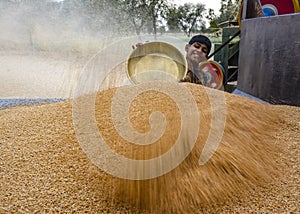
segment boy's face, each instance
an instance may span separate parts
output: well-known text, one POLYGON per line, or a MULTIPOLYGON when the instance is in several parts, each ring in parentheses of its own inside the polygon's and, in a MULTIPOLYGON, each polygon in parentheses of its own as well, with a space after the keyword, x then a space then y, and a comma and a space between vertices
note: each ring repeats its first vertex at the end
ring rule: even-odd
POLYGON ((185 47, 186 53, 186 57, 188 62, 199 63, 203 61, 207 60, 208 54, 208 47, 204 44, 197 42, 196 42, 191 45, 187 44, 185 47))

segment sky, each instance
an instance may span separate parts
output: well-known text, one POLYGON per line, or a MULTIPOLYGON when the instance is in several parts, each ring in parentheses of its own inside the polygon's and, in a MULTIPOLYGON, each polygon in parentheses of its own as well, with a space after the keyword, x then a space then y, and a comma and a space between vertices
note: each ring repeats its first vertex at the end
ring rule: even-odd
POLYGON ((209 7, 210 8, 214 9, 216 15, 220 14, 219 13, 219 10, 221 6, 220 0, 174 0, 174 3, 181 5, 183 5, 185 3, 191 3, 195 4, 200 3, 204 4, 208 12, 209 7))

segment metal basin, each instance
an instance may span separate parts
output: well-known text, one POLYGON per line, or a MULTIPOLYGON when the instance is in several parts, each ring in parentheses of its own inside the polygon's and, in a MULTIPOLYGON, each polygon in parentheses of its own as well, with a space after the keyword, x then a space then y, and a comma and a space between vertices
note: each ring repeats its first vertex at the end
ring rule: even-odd
POLYGON ((187 71, 187 64, 186 59, 178 49, 172 45, 164 42, 150 42, 139 46, 133 50, 126 62, 126 71, 129 79, 135 84, 146 82, 159 80, 162 81, 170 81, 177 82, 185 76, 187 71))

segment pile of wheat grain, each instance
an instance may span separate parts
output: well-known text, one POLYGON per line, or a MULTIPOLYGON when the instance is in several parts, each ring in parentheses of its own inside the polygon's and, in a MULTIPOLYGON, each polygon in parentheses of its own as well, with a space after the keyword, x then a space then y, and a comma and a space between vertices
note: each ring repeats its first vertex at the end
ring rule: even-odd
MULTIPOLYGON (((160 212, 168 213, 201 212, 280 212, 284 211, 293 212, 299 211, 297 199, 299 191, 299 159, 297 155, 299 150, 299 108, 286 106, 278 107, 264 105, 235 95, 225 94, 227 107, 226 124, 222 141, 212 158, 203 166, 199 166, 199 157, 211 129, 211 105, 203 87, 195 85, 186 85, 194 97, 198 107, 200 120, 198 137, 194 148, 185 161, 166 175, 153 179, 142 181, 133 181, 116 178, 104 172, 93 164, 83 151, 77 139, 73 123, 71 102, 64 102, 46 105, 29 107, 18 107, 0 111, 1 135, 0 150, 0 195, 0 213, 24 212, 28 213, 43 212, 137 213, 160 212)), ((148 131, 151 127, 148 122, 150 111, 162 111, 169 122, 163 136, 155 144, 141 147, 126 141, 118 135, 111 119, 111 101, 117 89, 111 89, 97 94, 95 105, 95 116, 99 131, 112 149, 128 158, 147 159, 159 156, 171 148, 180 130, 180 112, 176 104, 165 94, 152 92, 141 94, 131 103, 129 116, 133 127, 140 132, 148 131)), ((216 97, 223 92, 213 91, 216 97)))

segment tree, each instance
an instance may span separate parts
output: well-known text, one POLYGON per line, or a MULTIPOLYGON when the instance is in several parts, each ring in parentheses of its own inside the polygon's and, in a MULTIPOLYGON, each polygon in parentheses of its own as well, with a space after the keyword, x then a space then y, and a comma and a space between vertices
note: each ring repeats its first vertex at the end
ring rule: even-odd
POLYGON ((150 17, 152 24, 152 28, 155 38, 156 38, 157 31, 157 27, 158 25, 165 16, 166 12, 168 9, 168 5, 167 0, 148 0, 149 11, 150 17))
POLYGON ((214 10, 210 8, 207 16, 205 17, 209 20, 210 28, 209 26, 210 31, 217 31, 219 29, 218 24, 216 20, 217 16, 215 15, 214 10))
POLYGON ((179 6, 178 9, 179 18, 178 23, 180 27, 188 37, 194 32, 199 31, 203 28, 204 25, 203 16, 206 9, 204 4, 199 3, 197 4, 187 3, 182 6, 179 6))
MULTIPOLYGON (((149 34, 150 33, 154 33, 155 37, 159 26, 167 8, 168 8, 168 3, 167 5, 168 0, 115 0, 117 3, 116 7, 121 15, 121 16, 116 17, 121 23, 124 19, 129 21, 128 23, 131 27, 127 29, 131 29, 134 28, 136 34, 139 35, 143 30, 147 30, 149 34)), ((162 29, 162 26, 159 27, 162 29)))
POLYGON ((216 16, 213 9, 209 9, 209 14, 207 17, 210 21, 210 28, 214 29, 219 27, 220 25, 221 24, 225 22, 230 21, 237 19, 237 17, 241 0, 235 0, 233 5, 233 3, 232 0, 221 0, 221 7, 219 11, 220 11, 220 15, 218 16, 216 16))
POLYGON ((175 6, 177 5, 171 5, 168 9, 167 11, 166 18, 167 25, 169 32, 179 32, 180 30, 179 22, 180 18, 180 13, 179 15, 178 8, 175 6))
POLYGON ((149 14, 149 12, 147 8, 147 4, 145 0, 120 0, 118 1, 119 5, 119 11, 122 11, 122 14, 123 18, 126 17, 126 18, 135 30, 135 34, 140 35, 141 32, 147 21, 149 14))
POLYGON ((234 16, 233 11, 233 7, 232 0, 221 0, 220 16, 217 19, 217 23, 221 23, 227 21, 232 20, 234 16))

